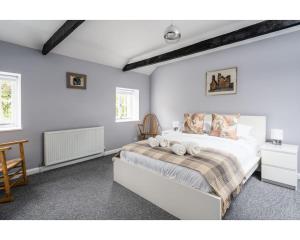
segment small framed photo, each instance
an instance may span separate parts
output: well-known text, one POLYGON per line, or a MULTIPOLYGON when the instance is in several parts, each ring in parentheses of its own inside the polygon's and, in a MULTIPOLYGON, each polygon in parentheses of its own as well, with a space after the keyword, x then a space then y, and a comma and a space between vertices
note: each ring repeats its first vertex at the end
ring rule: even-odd
POLYGON ((87 75, 75 73, 67 72, 66 76, 67 88, 80 89, 86 89, 87 87, 87 75))
POLYGON ((227 68, 229 69, 224 69, 212 71, 207 72, 206 77, 206 93, 208 96, 215 95, 236 94, 237 90, 237 68, 227 68))

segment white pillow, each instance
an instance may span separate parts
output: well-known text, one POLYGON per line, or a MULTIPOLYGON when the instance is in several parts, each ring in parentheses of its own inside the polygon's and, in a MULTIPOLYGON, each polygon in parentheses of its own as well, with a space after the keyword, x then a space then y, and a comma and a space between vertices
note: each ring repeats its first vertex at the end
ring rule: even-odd
POLYGON ((204 123, 204 132, 208 134, 210 133, 211 129, 212 119, 212 115, 210 114, 205 114, 204 123))
POLYGON ((237 126, 237 136, 240 137, 247 137, 249 136, 251 131, 253 128, 253 127, 248 125, 242 124, 239 123, 237 126))
POLYGON ((209 121, 205 120, 204 123, 204 133, 205 133, 209 134, 211 130, 211 121, 209 121))

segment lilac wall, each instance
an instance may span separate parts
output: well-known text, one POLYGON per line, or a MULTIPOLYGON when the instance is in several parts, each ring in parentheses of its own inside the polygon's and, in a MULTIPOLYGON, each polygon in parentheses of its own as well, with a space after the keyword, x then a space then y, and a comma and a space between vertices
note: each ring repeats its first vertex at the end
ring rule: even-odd
POLYGON ((55 54, 50 54, 43 56, 39 51, 6 43, 0 41, 0 71, 18 73, 22 73, 22 119, 23 131, 0 132, 0 142, 25 138, 28 138, 30 142, 26 146, 27 166, 30 168, 41 166, 43 161, 43 132, 48 131, 84 127, 97 126, 101 125, 105 127, 105 146, 107 150, 118 148, 127 143, 133 142, 137 135, 137 122, 115 123, 115 87, 125 87, 139 89, 140 93, 140 119, 149 112, 150 104, 149 105, 150 98, 149 93, 150 85, 148 76, 132 72, 125 73, 118 69, 94 63, 79 60, 55 54), (66 72, 74 72, 87 74, 88 78, 87 83, 87 90, 66 89, 66 72))
MULTIPOLYGON (((245 115, 263 115, 267 116, 267 133, 268 137, 271 128, 282 128, 284 131, 284 143, 300 144, 300 49, 299 45, 300 41, 300 32, 295 32, 284 35, 241 46, 236 47, 178 62, 160 67, 151 76, 151 111, 157 114, 163 128, 170 128, 173 120, 182 120, 184 112, 196 112, 194 111, 229 113, 234 113, 238 112, 245 115), (237 67, 238 71, 237 76, 238 80, 237 91, 237 95, 206 96, 205 91, 205 75, 207 71, 218 69, 228 68, 229 67, 237 67)), ((298 168, 300 173, 300 163, 298 168)))

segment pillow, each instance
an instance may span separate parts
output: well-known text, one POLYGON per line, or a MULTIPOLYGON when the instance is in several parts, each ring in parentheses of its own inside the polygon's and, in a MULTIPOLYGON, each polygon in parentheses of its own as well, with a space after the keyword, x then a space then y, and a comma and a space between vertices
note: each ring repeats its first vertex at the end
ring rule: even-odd
POLYGON ((237 126, 237 136, 240 137, 246 137, 250 136, 250 133, 253 128, 253 127, 248 125, 242 124, 239 123, 237 126))
POLYGON ((211 114, 205 114, 204 123, 204 127, 203 129, 204 133, 209 134, 211 130, 212 116, 211 114))
POLYGON ((192 114, 188 113, 185 113, 184 116, 184 127, 183 132, 186 133, 203 134, 204 122, 204 120, 205 114, 201 113, 196 113, 192 114))
POLYGON ((233 115, 228 115, 212 114, 212 126, 210 135, 220 137, 232 139, 238 139, 237 134, 237 126, 240 115, 241 114, 233 115))
POLYGON ((204 120, 204 125, 203 132, 209 134, 211 130, 211 121, 204 120))

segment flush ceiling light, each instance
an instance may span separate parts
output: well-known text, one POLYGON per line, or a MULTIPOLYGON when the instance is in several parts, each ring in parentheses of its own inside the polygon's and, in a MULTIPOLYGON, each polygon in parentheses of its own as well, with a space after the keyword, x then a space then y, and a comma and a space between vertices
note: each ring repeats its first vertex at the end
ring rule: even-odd
POLYGON ((165 30, 164 36, 164 40, 165 38, 166 43, 176 43, 180 40, 181 36, 181 34, 178 28, 172 24, 165 30))

